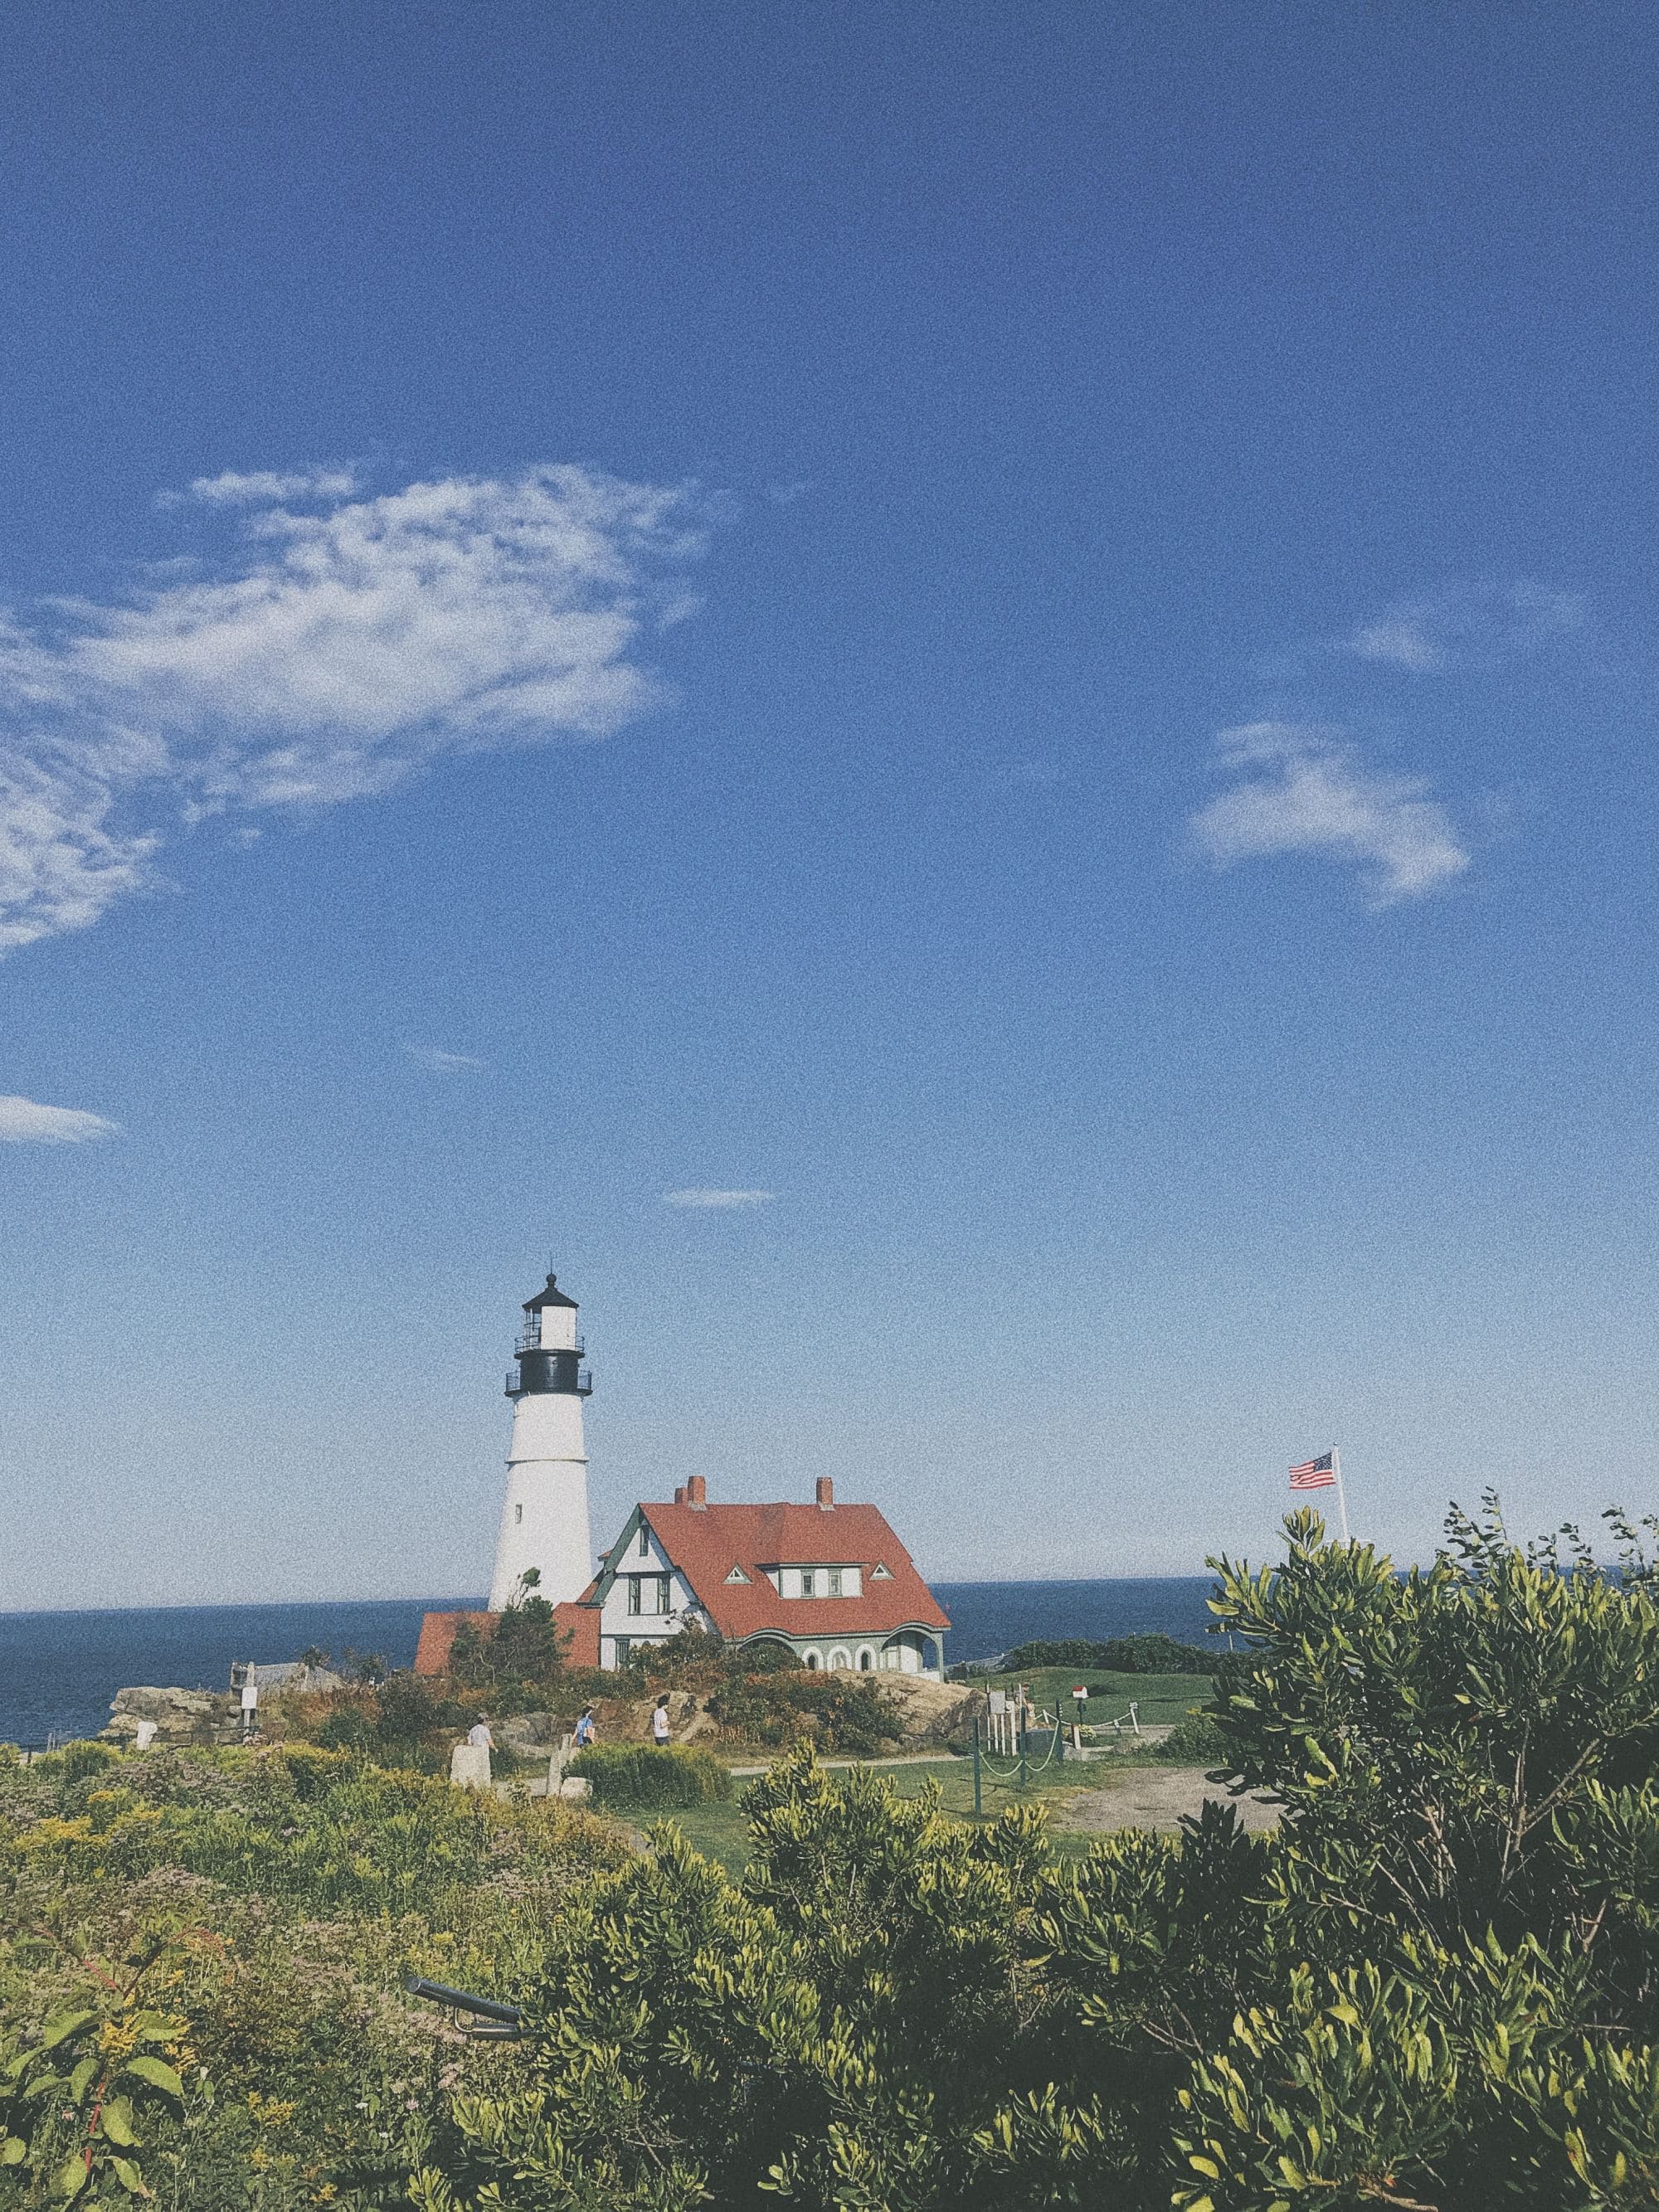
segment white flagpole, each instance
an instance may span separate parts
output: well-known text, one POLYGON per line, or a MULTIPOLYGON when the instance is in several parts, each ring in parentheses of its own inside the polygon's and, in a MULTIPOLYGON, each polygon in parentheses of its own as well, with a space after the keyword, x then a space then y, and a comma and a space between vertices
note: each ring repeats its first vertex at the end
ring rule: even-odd
POLYGON ((1346 1547, 1351 1541, 1345 1490, 1342 1479, 1339 1449, 1334 1446, 1331 1452, 1332 1466, 1337 1488, 1342 1541, 1346 1547))

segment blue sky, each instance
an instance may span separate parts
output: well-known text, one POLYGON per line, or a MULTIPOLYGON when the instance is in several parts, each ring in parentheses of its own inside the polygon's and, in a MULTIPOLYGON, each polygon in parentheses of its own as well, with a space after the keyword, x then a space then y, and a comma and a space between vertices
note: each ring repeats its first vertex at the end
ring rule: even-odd
POLYGON ((585 1308, 597 1541, 632 1502, 702 1472, 715 1496, 805 1496, 819 1473, 885 1506, 927 1571, 945 1575, 1195 1571, 1210 1549, 1269 1550, 1291 1459, 1340 1443, 1358 1526, 1409 1557, 1431 1548, 1447 1500, 1496 1483, 1520 1528, 1653 1499, 1655 811, 1653 84, 1659 24, 1638 8, 425 6, 70 5, 19 19, 0 105, 0 1606, 465 1591, 484 1582, 507 1428, 499 1384, 520 1303, 552 1258, 585 1308))

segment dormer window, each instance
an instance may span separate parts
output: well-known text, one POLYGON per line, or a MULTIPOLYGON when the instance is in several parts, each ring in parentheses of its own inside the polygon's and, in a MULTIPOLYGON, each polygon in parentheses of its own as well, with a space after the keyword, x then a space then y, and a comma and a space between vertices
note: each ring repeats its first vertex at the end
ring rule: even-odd
POLYGON ((642 1521, 640 1527, 638 1546, 639 1556, 642 1558, 648 1557, 650 1553, 650 1533, 648 1526, 642 1521))
POLYGON ((789 1565, 769 1571, 783 1598, 811 1600, 858 1598, 863 1595, 861 1566, 823 1564, 789 1565))
POLYGON ((891 1573, 884 1563, 878 1562, 872 1571, 872 1580, 893 1579, 891 1573))
POLYGON ((739 1565, 734 1564, 725 1578, 726 1585, 748 1584, 750 1579, 739 1565))

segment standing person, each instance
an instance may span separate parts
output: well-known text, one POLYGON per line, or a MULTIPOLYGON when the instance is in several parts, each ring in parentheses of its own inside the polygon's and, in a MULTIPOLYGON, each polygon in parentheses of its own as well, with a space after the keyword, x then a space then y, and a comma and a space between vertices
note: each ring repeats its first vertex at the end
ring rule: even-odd
POLYGON ((578 1750, 588 1747, 595 1741, 595 1727, 592 1706, 585 1706, 578 1720, 574 1735, 574 1747, 578 1750))
POLYGON ((495 1748, 487 1714, 480 1714, 469 1731, 466 1741, 471 1747, 489 1750, 495 1748))
POLYGON ((652 1728, 653 1741, 658 1748, 667 1748, 670 1742, 669 1694, 665 1693, 659 1698, 652 1717, 652 1728))

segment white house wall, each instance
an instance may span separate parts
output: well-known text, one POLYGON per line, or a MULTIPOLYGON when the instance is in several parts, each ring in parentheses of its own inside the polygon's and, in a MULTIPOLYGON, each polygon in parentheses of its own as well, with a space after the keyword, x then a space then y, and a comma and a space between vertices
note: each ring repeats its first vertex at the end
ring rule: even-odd
POLYGON ((678 1632, 696 1600, 690 1586, 676 1569, 647 1524, 641 1524, 647 1530, 647 1550, 641 1551, 639 1527, 626 1540, 625 1547, 611 1556, 617 1572, 600 1608, 601 1666, 616 1664, 614 1638, 622 1638, 632 1643, 660 1640, 678 1632), (629 1578, 642 1575, 669 1577, 669 1613, 629 1612, 629 1578))

